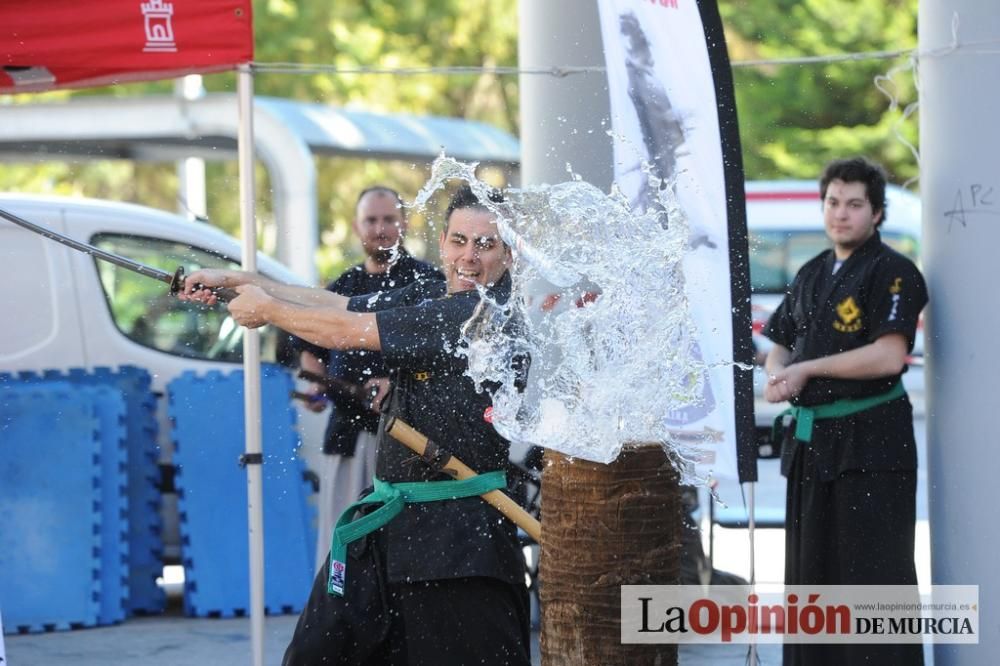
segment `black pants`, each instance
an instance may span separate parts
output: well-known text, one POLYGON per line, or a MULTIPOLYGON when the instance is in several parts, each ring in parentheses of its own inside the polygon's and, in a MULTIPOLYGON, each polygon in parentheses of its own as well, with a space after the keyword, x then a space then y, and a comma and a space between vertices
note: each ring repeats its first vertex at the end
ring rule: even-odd
MULTIPOLYGON (((913 557, 916 510, 916 472, 847 472, 830 481, 820 481, 799 446, 789 474, 786 499, 785 556, 785 585, 914 585, 914 597, 918 597, 916 571, 913 557)), ((783 651, 784 665, 821 666, 825 665, 850 666, 855 664, 917 666, 923 665, 923 650, 921 644, 823 645, 786 644, 783 651)))
POLYGON ((420 665, 461 666, 472 664, 529 666, 529 600, 526 586, 506 583, 497 579, 477 577, 410 583, 385 583, 385 566, 381 551, 373 541, 363 549, 350 548, 345 597, 327 594, 328 561, 317 575, 307 604, 300 617, 283 661, 283 666, 416 666, 420 665))

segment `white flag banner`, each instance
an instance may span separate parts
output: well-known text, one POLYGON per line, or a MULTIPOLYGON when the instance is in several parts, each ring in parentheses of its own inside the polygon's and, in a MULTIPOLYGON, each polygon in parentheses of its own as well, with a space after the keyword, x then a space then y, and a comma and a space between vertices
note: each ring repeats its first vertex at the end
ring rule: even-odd
POLYGON ((685 288, 701 357, 709 371, 701 401, 666 415, 671 433, 702 448, 700 471, 718 477, 756 480, 756 456, 753 432, 752 351, 750 324, 748 263, 742 166, 731 77, 722 28, 714 0, 599 0, 611 103, 616 183, 637 210, 660 206, 660 182, 670 185, 690 230, 689 250, 683 261, 685 288))

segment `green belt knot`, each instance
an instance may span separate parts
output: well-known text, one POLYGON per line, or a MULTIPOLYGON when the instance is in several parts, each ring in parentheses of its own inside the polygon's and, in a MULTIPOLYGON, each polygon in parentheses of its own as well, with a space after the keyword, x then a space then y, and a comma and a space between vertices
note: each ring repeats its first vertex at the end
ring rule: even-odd
POLYGON ((330 553, 330 568, 327 586, 328 593, 343 596, 346 580, 347 546, 352 542, 365 536, 387 524, 401 512, 406 503, 441 501, 478 496, 506 486, 506 473, 500 470, 485 473, 463 480, 453 480, 395 483, 373 478, 374 492, 351 504, 340 516, 333 532, 330 553), (379 508, 354 520, 356 510, 367 504, 382 504, 379 508))

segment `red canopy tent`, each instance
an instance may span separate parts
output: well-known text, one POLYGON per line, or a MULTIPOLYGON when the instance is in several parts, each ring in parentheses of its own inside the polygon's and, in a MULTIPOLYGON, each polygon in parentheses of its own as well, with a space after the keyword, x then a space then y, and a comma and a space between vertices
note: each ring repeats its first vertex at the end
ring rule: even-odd
POLYGON ((0 2, 0 93, 30 92, 60 88, 72 88, 171 78, 191 73, 202 73, 228 69, 251 60, 253 53, 251 0, 104 0, 98 3, 82 3, 72 0, 48 0, 42 3, 0 2))
MULTIPOLYGON (((188 74, 238 69, 240 194, 244 269, 256 270, 256 230, 254 221, 252 97, 253 85, 249 64, 253 55, 253 40, 251 0, 103 0, 97 3, 81 3, 76 0, 47 0, 43 3, 0 2, 0 93, 21 93, 173 78, 188 74)), ((263 664, 263 534, 261 474, 260 464, 247 464, 248 488, 251 630, 253 665, 263 664)), ((261 458, 259 337, 254 330, 244 335, 246 450, 248 462, 261 458)))

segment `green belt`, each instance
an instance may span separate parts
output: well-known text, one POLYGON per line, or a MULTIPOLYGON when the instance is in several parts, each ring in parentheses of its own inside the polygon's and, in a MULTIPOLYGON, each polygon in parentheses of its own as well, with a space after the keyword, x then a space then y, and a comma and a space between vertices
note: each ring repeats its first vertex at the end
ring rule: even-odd
POLYGON ((484 473, 464 480, 427 481, 422 482, 392 483, 374 478, 374 492, 352 504, 340 515, 333 532, 330 554, 330 569, 327 587, 328 593, 343 596, 346 578, 347 545, 386 525, 402 511, 405 503, 428 502, 478 496, 506 486, 506 475, 503 470, 484 473), (366 515, 353 519, 356 510, 362 506, 377 503, 383 505, 366 515))
POLYGON ((861 399, 843 399, 827 404, 808 407, 804 406, 793 406, 780 413, 775 419, 772 430, 772 441, 777 442, 782 426, 782 422, 785 416, 791 415, 796 424, 794 434, 796 439, 803 442, 809 442, 812 438, 814 420, 843 417, 864 411, 904 396, 906 391, 900 381, 895 386, 885 393, 861 399))

